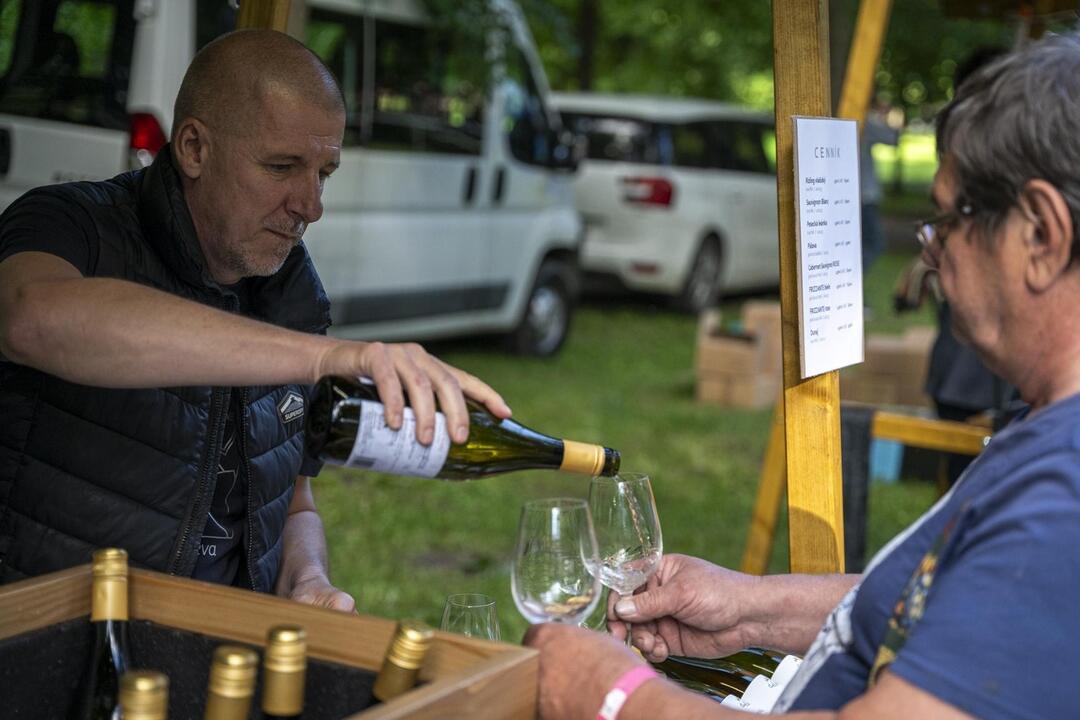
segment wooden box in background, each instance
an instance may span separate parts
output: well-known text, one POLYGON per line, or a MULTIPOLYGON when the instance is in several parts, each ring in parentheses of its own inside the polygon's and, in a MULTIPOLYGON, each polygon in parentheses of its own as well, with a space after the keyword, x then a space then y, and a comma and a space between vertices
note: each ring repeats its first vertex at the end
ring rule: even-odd
POLYGON ((842 400, 882 405, 929 406, 931 402, 924 389, 931 347, 936 333, 934 329, 929 327, 909 327, 902 335, 890 335, 876 334, 867 336, 864 363, 841 370, 840 388, 842 400))
POLYGON ((699 401, 734 407, 755 409, 769 407, 776 402, 782 383, 781 319, 779 304, 774 302, 748 301, 742 308, 742 332, 729 332, 722 329, 720 312, 715 310, 705 311, 699 318, 696 346, 695 368, 696 372, 696 397, 699 401))
MULTIPOLYGON (((268 628, 281 623, 301 624, 307 631, 309 664, 304 719, 349 717, 356 720, 441 719, 451 718, 532 719, 536 713, 538 654, 532 649, 438 632, 421 674, 422 685, 392 701, 365 710, 373 681, 395 630, 395 621, 315 608, 276 597, 133 569, 130 578, 131 645, 136 664, 141 668, 161 670, 170 676, 170 719, 201 718, 212 650, 222 642, 237 642, 262 649, 268 628)), ((90 565, 0 587, 0 714, 5 718, 62 717, 84 667, 90 640, 90 565)))

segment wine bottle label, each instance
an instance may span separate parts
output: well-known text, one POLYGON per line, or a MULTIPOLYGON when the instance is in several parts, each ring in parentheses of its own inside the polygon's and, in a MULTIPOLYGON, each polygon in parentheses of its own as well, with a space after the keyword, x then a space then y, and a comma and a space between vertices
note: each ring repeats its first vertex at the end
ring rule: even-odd
POLYGON ((446 461, 450 446, 450 440, 445 417, 441 412, 437 413, 433 442, 427 446, 421 444, 416 437, 416 419, 412 408, 405 407, 402 427, 395 431, 386 424, 384 404, 374 401, 360 400, 359 424, 354 445, 346 465, 366 469, 393 474, 426 477, 435 477, 446 461))
POLYGON ((803 661, 795 656, 789 655, 784 657, 771 677, 772 682, 782 687, 786 686, 787 684, 796 673, 803 661))
POLYGON ((758 675, 751 682, 740 698, 742 702, 749 707, 745 708, 752 712, 769 713, 779 696, 783 688, 773 684, 764 675, 758 675))

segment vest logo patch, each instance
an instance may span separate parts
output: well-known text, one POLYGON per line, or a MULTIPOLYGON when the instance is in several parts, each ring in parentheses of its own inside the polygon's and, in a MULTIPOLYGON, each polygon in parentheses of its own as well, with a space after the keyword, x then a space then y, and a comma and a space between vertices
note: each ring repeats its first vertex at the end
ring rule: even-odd
POLYGON ((283 423, 286 424, 294 420, 302 418, 304 414, 304 398, 299 394, 291 390, 277 406, 278 413, 283 423))

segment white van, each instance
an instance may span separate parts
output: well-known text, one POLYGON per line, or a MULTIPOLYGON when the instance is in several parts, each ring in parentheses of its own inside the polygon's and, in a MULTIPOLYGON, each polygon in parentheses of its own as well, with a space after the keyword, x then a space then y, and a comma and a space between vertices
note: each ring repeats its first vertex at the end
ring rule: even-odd
MULTIPOLYGON (((512 349, 547 356, 557 351, 566 336, 578 288, 577 255, 582 229, 569 186, 577 161, 555 114, 547 108, 547 83, 526 25, 514 4, 496 0, 490 6, 502 29, 469 33, 425 18, 420 0, 301 0, 296 33, 335 70, 347 98, 348 120, 340 167, 324 191, 325 216, 304 237, 333 305, 334 332, 347 337, 408 340, 491 332, 506 333, 512 349)), ((32 187, 51 182, 105 178, 151 161, 169 134, 174 99, 187 64, 197 48, 235 25, 235 11, 226 0, 5 0, 0 7, 0 209, 32 187)))
POLYGON ((695 313, 714 304, 720 292, 775 287, 779 279, 774 122, 772 116, 713 101, 664 97, 556 92, 551 98, 567 126, 588 139, 587 155, 575 181, 576 204, 585 221, 587 231, 580 258, 587 288, 604 289, 613 285, 635 291, 669 295, 676 306, 695 313))

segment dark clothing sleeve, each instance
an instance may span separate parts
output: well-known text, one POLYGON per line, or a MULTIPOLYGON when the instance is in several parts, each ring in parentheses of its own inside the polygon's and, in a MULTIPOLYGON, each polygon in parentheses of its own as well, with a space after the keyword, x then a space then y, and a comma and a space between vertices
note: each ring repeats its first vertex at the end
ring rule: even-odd
POLYGON ((96 233, 90 231, 91 220, 82 209, 51 187, 44 187, 29 192, 14 202, 0 217, 0 261, 19 253, 29 251, 45 252, 61 258, 69 262, 85 276, 92 275, 97 264, 99 246, 96 233))

